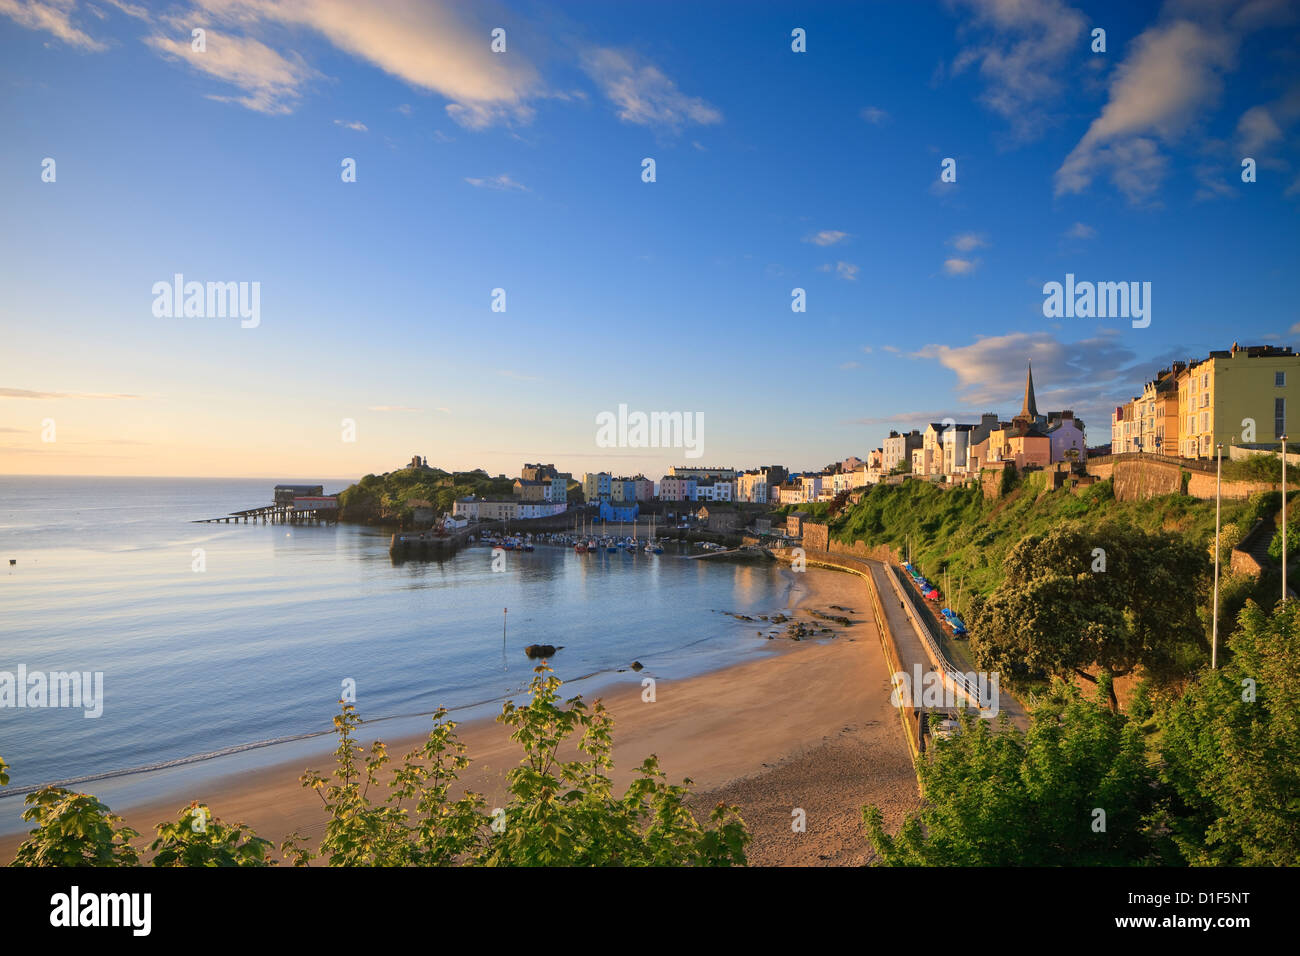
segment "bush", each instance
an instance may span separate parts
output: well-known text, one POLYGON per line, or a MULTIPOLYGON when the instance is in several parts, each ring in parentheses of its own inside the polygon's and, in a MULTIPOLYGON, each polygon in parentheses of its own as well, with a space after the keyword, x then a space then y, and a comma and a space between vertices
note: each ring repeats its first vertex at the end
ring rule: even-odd
MULTIPOLYGON (((559 702, 560 680, 544 665, 536 667, 526 706, 507 702, 498 721, 514 729, 511 738, 523 747, 523 761, 508 774, 508 802, 488 814, 483 797, 470 791, 453 798, 456 781, 470 762, 445 709, 437 711, 429 738, 390 772, 386 746, 378 740, 366 752, 353 738, 361 717, 345 702, 333 723, 339 738, 332 775, 307 770, 301 783, 319 794, 328 817, 318 853, 304 846, 301 835, 293 834, 280 845, 285 861, 301 866, 321 857, 331 866, 438 866, 455 865, 566 866, 743 866, 750 838, 736 808, 719 803, 702 826, 686 805, 691 780, 670 786, 654 755, 645 758, 624 794, 615 794, 611 781, 613 720, 598 698, 589 709, 580 696, 559 702), (566 761, 557 756, 576 734, 579 758, 566 761)), ((28 796, 24 819, 38 824, 19 848, 14 866, 119 866, 139 864, 140 854, 130 843, 138 835, 94 797, 49 786, 28 796)), ((206 806, 194 802, 173 822, 160 824, 151 846, 153 866, 267 866, 279 862, 269 858, 270 843, 242 824, 228 825, 212 817, 206 806)), ((0 759, 0 786, 8 781, 0 759)))

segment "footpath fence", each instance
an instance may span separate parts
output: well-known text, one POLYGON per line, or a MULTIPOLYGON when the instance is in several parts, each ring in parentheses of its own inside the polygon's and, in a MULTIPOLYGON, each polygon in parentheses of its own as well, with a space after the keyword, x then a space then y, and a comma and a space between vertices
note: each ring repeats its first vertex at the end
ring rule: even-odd
POLYGON ((936 667, 947 681, 976 707, 986 706, 980 701, 977 684, 972 680, 972 676, 953 664, 943 651, 940 640, 933 630, 928 617, 923 611, 922 599, 913 587, 903 579, 903 571, 892 565, 887 565, 887 573, 896 592, 902 602, 936 667))

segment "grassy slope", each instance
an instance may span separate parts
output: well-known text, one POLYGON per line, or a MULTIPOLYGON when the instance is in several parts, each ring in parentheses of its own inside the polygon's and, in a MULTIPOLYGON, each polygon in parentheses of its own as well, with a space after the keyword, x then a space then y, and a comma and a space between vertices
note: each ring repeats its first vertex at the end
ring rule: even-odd
MULTIPOLYGON (((978 486, 944 489, 927 482, 911 481, 898 485, 879 485, 831 522, 831 535, 846 544, 858 539, 869 545, 888 544, 905 553, 909 539, 912 557, 923 573, 942 588, 944 569, 948 571, 952 594, 945 593, 945 602, 951 607, 962 584, 957 611, 968 612, 972 593, 988 594, 1001 582, 1003 560, 1011 548, 1026 535, 1045 532, 1060 523, 1073 521, 1089 526, 1111 519, 1151 531, 1176 531, 1208 549, 1213 545, 1215 504, 1182 495, 1169 495, 1138 502, 1116 502, 1110 481, 1096 483, 1076 495, 1065 489, 1046 493, 1043 473, 1029 475, 1008 496, 986 502, 978 486)), ((1247 532, 1257 518, 1281 503, 1277 493, 1256 496, 1248 502, 1224 501, 1222 514, 1225 572, 1227 550, 1247 532)), ((1221 615, 1234 621, 1236 606, 1252 588, 1249 581, 1224 581, 1221 615)))

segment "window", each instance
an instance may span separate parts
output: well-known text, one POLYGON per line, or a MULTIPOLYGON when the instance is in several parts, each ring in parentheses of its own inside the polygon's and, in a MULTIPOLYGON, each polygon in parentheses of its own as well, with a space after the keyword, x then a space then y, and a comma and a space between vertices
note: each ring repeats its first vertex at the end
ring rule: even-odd
POLYGON ((1203 433, 1209 431, 1209 416, 1208 412, 1203 412, 1201 416, 1201 430, 1203 433))
POLYGON ((1285 387, 1286 383, 1286 371, 1275 371, 1275 387, 1285 387))
POLYGON ((1209 385, 1208 379, 1209 379, 1208 373, 1205 373, 1202 375, 1201 386, 1202 389, 1208 389, 1209 385))
POLYGON ((1274 425, 1275 437, 1279 438, 1285 434, 1286 422, 1286 399, 1282 397, 1275 398, 1274 425))

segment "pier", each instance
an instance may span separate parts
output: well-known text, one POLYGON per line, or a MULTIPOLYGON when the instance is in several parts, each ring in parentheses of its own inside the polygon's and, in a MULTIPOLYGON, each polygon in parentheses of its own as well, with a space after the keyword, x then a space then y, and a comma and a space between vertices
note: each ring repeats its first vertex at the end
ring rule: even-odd
POLYGON ((335 523, 337 519, 337 509, 301 509, 290 506, 271 505, 264 507, 235 512, 220 517, 197 519, 192 523, 252 523, 273 524, 312 524, 335 523))
POLYGON ((235 512, 215 518, 197 519, 192 523, 249 523, 306 525, 336 523, 338 519, 338 495, 323 495, 323 485, 276 485, 273 492, 274 504, 235 512))

